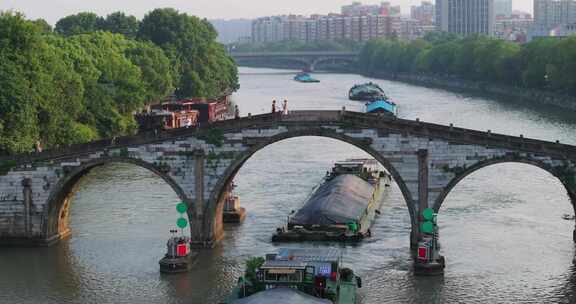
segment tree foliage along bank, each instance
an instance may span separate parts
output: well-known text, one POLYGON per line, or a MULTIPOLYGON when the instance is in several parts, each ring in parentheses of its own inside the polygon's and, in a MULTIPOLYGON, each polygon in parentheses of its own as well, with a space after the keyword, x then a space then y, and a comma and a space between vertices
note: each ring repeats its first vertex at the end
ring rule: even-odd
POLYGON ((550 38, 537 39, 529 43, 522 45, 483 36, 476 36, 461 38, 445 33, 432 33, 423 39, 411 41, 379 39, 368 42, 363 48, 360 55, 360 68, 363 73, 373 75, 383 72, 392 74, 401 73, 425 73, 446 76, 454 76, 469 80, 491 82, 513 86, 554 91, 558 93, 576 95, 576 36, 569 37, 564 39, 550 38))
POLYGON ((216 32, 205 20, 179 13, 172 9, 159 9, 151 12, 141 21, 121 13, 113 13, 105 19, 89 13, 82 13, 64 18, 58 22, 54 31, 44 20, 28 21, 21 14, 12 12, 0 12, 0 156, 31 151, 38 143, 47 148, 130 134, 138 130, 132 115, 147 104, 158 101, 173 93, 180 97, 212 97, 238 88, 237 70, 233 60, 226 55, 223 46, 215 42, 216 32))

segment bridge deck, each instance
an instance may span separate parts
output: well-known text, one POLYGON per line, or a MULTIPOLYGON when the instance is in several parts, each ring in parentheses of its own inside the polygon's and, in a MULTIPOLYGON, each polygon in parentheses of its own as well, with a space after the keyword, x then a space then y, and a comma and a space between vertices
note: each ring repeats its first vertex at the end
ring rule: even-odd
POLYGON ((254 57, 314 57, 321 56, 323 57, 328 56, 332 57, 334 56, 338 56, 355 57, 359 55, 359 52, 335 51, 303 51, 301 52, 242 52, 244 53, 235 52, 229 53, 233 57, 241 58, 254 57))
POLYGON ((225 131, 235 131, 250 128, 263 128, 278 125, 297 125, 313 127, 319 127, 329 125, 336 125, 353 128, 373 128, 385 132, 392 132, 427 137, 431 139, 445 140, 457 143, 482 145, 490 147, 505 148, 525 152, 536 153, 570 159, 576 159, 576 146, 559 143, 506 135, 455 127, 378 115, 346 111, 294 111, 286 116, 264 114, 233 120, 219 121, 196 128, 184 128, 154 132, 144 132, 131 136, 100 140, 83 144, 72 145, 39 153, 32 153, 0 158, 0 161, 14 160, 18 163, 27 163, 35 161, 64 158, 99 150, 105 148, 113 148, 133 146, 198 135, 213 127, 225 131))

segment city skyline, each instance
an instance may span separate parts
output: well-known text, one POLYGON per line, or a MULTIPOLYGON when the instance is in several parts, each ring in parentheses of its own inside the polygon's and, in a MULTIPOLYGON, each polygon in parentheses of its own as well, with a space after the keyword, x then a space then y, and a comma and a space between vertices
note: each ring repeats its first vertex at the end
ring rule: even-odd
MULTIPOLYGON (((308 0, 295 0, 288 2, 282 2, 281 8, 278 1, 247 0, 243 1, 229 0, 194 0, 193 2, 184 0, 129 0, 123 1, 101 0, 96 3, 72 0, 54 0, 49 2, 36 0, 6 0, 0 3, 0 10, 8 10, 12 9, 23 13, 30 19, 42 18, 53 24, 62 17, 80 12, 87 11, 93 12, 99 15, 106 15, 112 12, 119 11, 141 18, 149 11, 161 7, 172 7, 186 13, 209 19, 227 19, 246 18, 250 19, 270 15, 297 14, 306 15, 336 13, 340 12, 341 6, 352 3, 352 0, 325 0, 315 1, 313 6, 308 0)), ((422 0, 387 0, 394 5, 402 5, 402 15, 408 15, 410 11, 410 6, 420 4, 422 0)), ((533 0, 513 0, 514 10, 520 10, 532 13, 533 0)), ((383 1, 360 1, 365 4, 376 4, 383 1)))

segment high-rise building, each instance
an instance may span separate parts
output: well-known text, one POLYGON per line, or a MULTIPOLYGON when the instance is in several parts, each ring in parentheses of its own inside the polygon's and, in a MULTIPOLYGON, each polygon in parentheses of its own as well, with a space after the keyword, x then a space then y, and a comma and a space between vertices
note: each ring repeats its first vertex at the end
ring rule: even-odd
POLYGON ((512 10, 513 6, 512 4, 512 0, 494 0, 494 15, 497 17, 504 18, 508 17, 512 15, 512 10))
POLYGON ((529 41, 535 37, 556 36, 561 36, 557 33, 563 33, 570 32, 561 29, 569 28, 576 23, 576 1, 572 0, 534 0, 534 23, 529 32, 528 39, 529 41))
POLYGON ((534 0, 534 21, 535 25, 548 28, 553 28, 563 24, 576 23, 576 1, 572 0, 534 0))
MULTIPOLYGON (((420 6, 414 6, 411 11, 413 19, 402 18, 400 6, 393 6, 387 1, 382 2, 378 5, 364 5, 359 2, 354 2, 350 5, 342 6, 342 14, 312 15, 308 17, 297 15, 272 16, 255 19, 252 23, 252 43, 286 41, 303 41, 342 40, 365 41, 372 39, 386 37, 398 37, 408 39, 413 39, 421 37, 426 33, 434 29, 434 17, 435 13, 434 6, 430 0, 423 0, 420 6)), ((461 0, 465 1, 479 1, 477 0, 461 0)))
POLYGON ((419 21, 421 25, 431 25, 434 23, 435 11, 435 6, 429 1, 422 1, 421 6, 411 6, 411 19, 419 21))
POLYGON ((356 16, 375 15, 379 15, 381 14, 384 3, 380 5, 365 5, 360 2, 353 2, 352 4, 343 6, 341 8, 341 14, 345 16, 356 16))
POLYGON ((437 0, 437 10, 436 23, 439 30, 450 32, 465 36, 473 34, 479 34, 492 35, 494 26, 494 0, 437 0))
POLYGON ((215 20, 210 20, 210 22, 218 32, 218 42, 226 44, 236 42, 241 39, 245 39, 245 37, 250 36, 251 30, 251 24, 252 20, 246 19, 241 19, 223 20, 217 19, 215 20))

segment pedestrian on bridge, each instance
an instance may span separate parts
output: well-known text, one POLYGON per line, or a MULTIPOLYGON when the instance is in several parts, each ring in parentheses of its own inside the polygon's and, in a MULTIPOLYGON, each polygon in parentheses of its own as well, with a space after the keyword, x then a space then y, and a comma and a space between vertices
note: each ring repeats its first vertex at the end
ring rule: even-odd
POLYGON ((283 103, 283 109, 282 114, 284 115, 288 115, 288 111, 287 100, 285 99, 283 103))
POLYGON ((274 114, 276 113, 276 100, 273 100, 272 103, 272 108, 271 113, 274 114))

